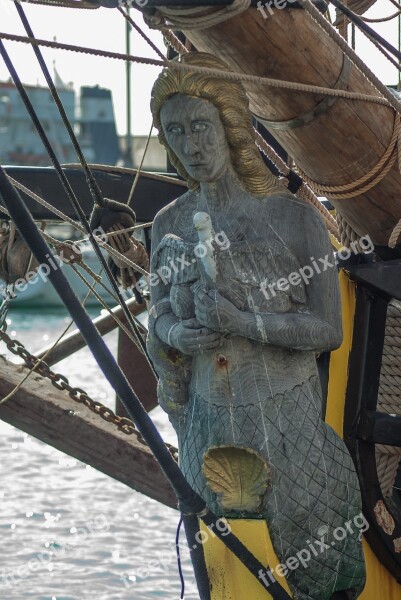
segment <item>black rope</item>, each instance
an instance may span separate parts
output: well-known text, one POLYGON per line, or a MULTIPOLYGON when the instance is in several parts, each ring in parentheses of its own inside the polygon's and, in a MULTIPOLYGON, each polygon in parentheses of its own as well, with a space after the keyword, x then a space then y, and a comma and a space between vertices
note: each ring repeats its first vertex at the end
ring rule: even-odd
POLYGON ((341 12, 353 23, 359 28, 379 43, 398 59, 401 63, 401 52, 399 51, 391 44, 384 38, 374 30, 356 14, 338 0, 330 0, 331 3, 341 12))
POLYGON ((200 534, 199 535, 200 525, 198 517, 194 515, 187 514, 183 516, 183 522, 186 536, 196 580, 199 596, 199 600, 211 600, 210 587, 209 578, 206 565, 203 546, 200 542, 199 544, 200 534))
MULTIPOLYGON (((53 98, 76 153, 85 173, 88 185, 95 204, 99 206, 105 206, 105 202, 101 191, 90 169, 84 156, 63 105, 51 76, 42 55, 39 47, 31 44, 53 98)), ((32 29, 28 21, 24 11, 19 1, 14 3, 27 34, 31 39, 36 39, 32 29)))
POLYGON ((221 519, 208 510, 205 502, 198 493, 193 490, 186 480, 178 465, 170 454, 154 424, 137 397, 107 346, 73 291, 61 268, 54 269, 50 262, 55 255, 42 237, 35 224, 19 193, 11 184, 4 169, 0 166, 0 198, 9 212, 24 240, 39 263, 49 266, 49 279, 72 317, 105 376, 121 400, 129 415, 136 425, 172 486, 179 501, 179 508, 182 513, 198 514, 202 519, 234 554, 270 593, 274 600, 291 600, 289 595, 273 577, 270 570, 259 561, 252 554, 230 530, 221 531, 221 519), (261 574, 268 572, 271 583, 261 579, 261 574))
POLYGON ((180 579, 181 583, 181 590, 180 599, 183 600, 185 593, 185 582, 182 569, 181 557, 179 544, 180 532, 183 521, 183 516, 181 515, 177 528, 176 537, 176 541, 175 543, 176 547, 177 565, 180 579))
POLYGON ((144 353, 147 355, 146 346, 139 332, 139 330, 128 308, 103 254, 94 236, 91 228, 67 177, 61 166, 44 129, 28 96, 24 87, 5 48, 3 41, 0 39, 0 53, 5 63, 30 117, 49 156, 65 191, 68 199, 76 211, 82 224, 86 231, 93 246, 97 256, 122 307, 124 314, 144 353))

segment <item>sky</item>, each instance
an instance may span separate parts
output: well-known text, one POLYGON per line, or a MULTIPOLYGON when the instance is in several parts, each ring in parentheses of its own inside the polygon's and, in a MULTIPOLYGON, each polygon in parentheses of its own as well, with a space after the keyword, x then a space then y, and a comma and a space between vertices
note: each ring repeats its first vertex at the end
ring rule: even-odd
MULTIPOLYGON (((30 5, 24 2, 23 7, 36 37, 52 40, 56 36, 56 41, 120 52, 125 52, 125 21, 120 13, 115 9, 80 10, 30 5)), ((58 73, 65 82, 73 82, 76 90, 83 85, 99 85, 112 90, 118 131, 124 135, 126 126, 125 93, 125 63, 121 61, 82 55, 64 51, 41 48, 49 67, 55 62, 58 73)), ((161 68, 146 65, 132 64, 132 132, 137 135, 148 135, 151 124, 151 118, 149 106, 151 87, 161 68)), ((6 47, 23 82, 31 84, 45 84, 32 50, 28 45, 11 42, 5 42, 6 47)), ((398 72, 362 34, 357 34, 357 52, 385 84, 396 84, 398 80, 398 72)), ((0 31, 24 35, 25 33, 12 0, 0 0, 0 31)), ((157 58, 155 51, 133 30, 131 36, 131 53, 135 55, 157 58)), ((387 23, 371 24, 373 28, 396 46, 398 42, 398 18, 387 23)), ((151 30, 146 26, 140 13, 133 8, 131 15, 159 48, 164 52, 165 48, 161 33, 151 30)), ((381 17, 393 14, 396 10, 389 0, 378 0, 365 16, 373 17, 381 17)), ((8 80, 8 72, 0 57, 0 81, 8 80)))

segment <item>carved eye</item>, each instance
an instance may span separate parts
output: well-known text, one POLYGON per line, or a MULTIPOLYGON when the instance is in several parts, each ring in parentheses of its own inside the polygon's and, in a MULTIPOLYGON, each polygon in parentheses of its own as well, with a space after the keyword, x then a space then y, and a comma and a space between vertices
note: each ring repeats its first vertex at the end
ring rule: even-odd
POLYGON ((196 122, 192 124, 192 131, 195 132, 203 132, 208 128, 208 124, 204 122, 196 122))
POLYGON ((169 134, 182 135, 183 133, 183 127, 177 124, 173 124, 169 125, 167 130, 169 134))

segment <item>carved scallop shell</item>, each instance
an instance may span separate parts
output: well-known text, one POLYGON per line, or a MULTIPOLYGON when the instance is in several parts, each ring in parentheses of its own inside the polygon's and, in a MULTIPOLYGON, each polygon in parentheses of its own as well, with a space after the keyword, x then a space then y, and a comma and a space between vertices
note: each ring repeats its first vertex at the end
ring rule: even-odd
POLYGON ((210 489, 217 494, 223 510, 230 511, 251 512, 255 513, 260 511, 262 500, 271 479, 271 471, 265 460, 254 450, 244 447, 226 445, 222 446, 211 447, 204 455, 203 471, 210 489))

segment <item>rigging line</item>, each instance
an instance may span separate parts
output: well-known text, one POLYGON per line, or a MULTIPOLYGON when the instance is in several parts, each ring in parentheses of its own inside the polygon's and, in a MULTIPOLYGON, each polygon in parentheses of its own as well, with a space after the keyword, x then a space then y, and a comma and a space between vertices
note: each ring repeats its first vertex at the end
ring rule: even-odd
POLYGON ((357 26, 361 30, 368 33, 372 36, 389 52, 399 60, 401 60, 401 52, 399 51, 391 44, 384 38, 363 21, 361 17, 352 11, 343 4, 338 0, 330 0, 331 3, 357 26))
POLYGON ((377 90, 387 102, 397 113, 401 114, 401 103, 396 97, 367 66, 351 47, 347 43, 330 23, 323 16, 310 0, 298 0, 304 9, 309 15, 312 20, 316 21, 325 32, 339 47, 344 53, 367 79, 377 90))
MULTIPOLYGON (((389 106, 393 106, 393 102, 385 95, 380 96, 376 96, 343 90, 305 84, 290 81, 286 81, 231 71, 225 71, 181 63, 165 59, 164 61, 102 50, 56 42, 48 40, 38 39, 0 32, 0 39, 59 49, 120 60, 136 62, 140 64, 149 65, 160 67, 167 67, 188 72, 196 72, 233 81, 243 81, 263 85, 308 93, 328 95, 350 100, 363 101, 389 106)), ((299 0, 304 6, 305 0, 299 0)))
POLYGON ((163 54, 152 41, 134 21, 130 15, 119 5, 117 8, 120 13, 121 13, 131 26, 131 27, 135 29, 156 53, 163 61, 166 58, 163 54))
POLYGON ((65 191, 70 202, 76 211, 88 235, 97 256, 106 273, 110 283, 118 298, 128 323, 143 349, 150 367, 156 378, 156 374, 146 352, 146 345, 140 335, 136 325, 108 265, 106 260, 102 253, 83 211, 67 177, 64 172, 60 164, 34 108, 20 79, 8 54, 2 41, 0 39, 0 52, 28 112, 51 159, 65 191))
MULTIPOLYGON (((16 180, 9 175, 7 175, 10 182, 18 189, 52 212, 62 220, 76 228, 79 231, 85 235, 86 231, 83 226, 82 226, 74 220, 66 215, 61 211, 43 199, 21 183, 16 180)), ((1 206, 0 210, 4 210, 1 206)))
POLYGON ((174 33, 171 29, 167 28, 162 28, 160 29, 168 45, 174 49, 180 55, 187 53, 188 49, 186 47, 174 33))
POLYGON ((116 315, 109 306, 95 290, 93 285, 88 281, 74 264, 70 264, 71 268, 82 281, 89 289, 89 293, 92 293, 103 308, 103 309, 107 311, 120 328, 129 338, 140 352, 143 354, 142 347, 138 343, 132 334, 120 319, 116 315))
MULTIPOLYGON (((67 263, 88 288, 90 293, 92 293, 105 310, 107 310, 119 326, 135 345, 143 355, 143 350, 142 348, 129 330, 125 326, 121 320, 115 315, 110 308, 97 293, 94 288, 94 285, 89 282, 72 263, 67 263)), ((100 275, 103 269, 102 268, 98 276, 83 260, 78 263, 93 279, 99 285, 109 294, 118 305, 118 299, 114 294, 103 282, 100 275)), ((43 238, 54 246, 56 247, 61 242, 43 231, 39 230, 43 238)), ((140 322, 133 314, 133 318, 138 326, 145 334, 146 332, 140 322)), ((2 210, 9 215, 9 211, 2 206, 2 210)), ((9 176, 8 180, 13 180, 9 176)))
MULTIPOLYGON (((23 378, 15 387, 12 391, 0 400, 0 405, 4 404, 13 397, 27 380, 45 361, 47 357, 56 347, 67 333, 74 323, 72 319, 65 329, 50 348, 46 351, 44 355, 36 361, 34 365, 30 368, 23 378)), ((82 303, 84 307, 91 293, 96 285, 97 281, 95 280, 90 287, 82 303)))
POLYGON ((66 8, 81 9, 99 9, 100 5, 89 0, 88 1, 82 0, 22 0, 31 3, 29 4, 40 5, 58 7, 66 8))
MULTIPOLYGON (((62 118, 65 127, 86 175, 87 183, 95 205, 105 207, 105 200, 84 156, 59 96, 40 49, 38 46, 32 45, 32 47, 42 71, 48 85, 54 101, 62 118)), ((146 345, 140 334, 135 322, 116 283, 113 285, 114 279, 106 261, 102 255, 101 263, 105 269, 110 282, 117 295, 119 302, 124 310, 127 321, 138 341, 139 345, 142 349, 143 353, 147 356, 146 345)), ((15 6, 28 36, 35 39, 34 34, 22 7, 17 1, 14 1, 15 6)), ((148 362, 156 378, 156 375, 149 359, 148 362)), ((101 252, 99 247, 99 252, 98 257, 100 261, 101 252)), ((86 221, 85 215, 81 212, 85 221, 86 221)), ((89 223, 87 228, 90 230, 89 223)))
MULTIPOLYGON (((8 179, 15 187, 52 212, 62 220, 70 224, 74 227, 81 233, 85 234, 86 231, 83 226, 78 223, 36 194, 31 190, 13 178, 9 175, 7 175, 8 179)), ((122 232, 129 232, 150 227, 153 225, 153 221, 137 224, 129 228, 120 230, 119 232, 111 232, 107 234, 107 237, 113 237, 122 232)), ((83 243, 89 241, 89 237, 85 237, 84 239, 76 240, 75 243, 83 243)), ((124 255, 115 250, 117 257, 123 260, 125 259, 124 255)), ((4 210, 8 215, 8 211, 0 206, 0 211, 4 210)), ((107 244, 103 247, 109 251, 109 246, 107 244)), ((101 240, 96 236, 95 236, 98 242, 101 240)), ((132 260, 129 266, 132 266, 132 260)), ((140 268, 138 264, 138 271, 140 268)), ((110 250, 113 250, 111 246, 110 250)))
MULTIPOLYGON (((368 38, 371 43, 373 43, 376 48, 384 55, 387 60, 393 64, 400 73, 401 71, 401 64, 398 62, 391 56, 389 54, 373 36, 362 30, 361 30, 363 34, 368 38)), ((401 15, 401 10, 400 13, 401 15)))
MULTIPOLYGON (((77 298, 61 269, 50 271, 49 277, 55 289, 72 317, 105 376, 121 400, 131 419, 135 422, 140 433, 158 461, 161 468, 171 484, 178 498, 180 511, 198 516, 246 567, 265 589, 272 595, 274 600, 290 600, 290 596, 276 580, 268 581, 260 578, 260 572, 271 573, 269 566, 260 562, 231 531, 222 531, 219 526, 220 518, 207 508, 205 501, 188 483, 178 465, 167 449, 157 429, 130 385, 106 344, 77 298)), ((19 193, 9 182, 4 169, 0 166, 0 197, 11 215, 25 241, 39 263, 49 264, 53 253, 38 231, 31 215, 23 202, 19 193)))
MULTIPOLYGON (((89 282, 72 263, 67 263, 88 288, 90 293, 92 293, 105 310, 107 310, 119 326, 137 347, 139 351, 143 352, 142 347, 140 347, 131 332, 127 329, 123 323, 97 293, 94 288, 94 284, 89 282)), ((99 285, 112 297, 118 305, 118 300, 111 290, 104 284, 101 277, 102 268, 99 274, 97 274, 82 260, 78 263, 93 279, 99 285)), ((44 231, 39 230, 43 238, 54 246, 60 243, 60 241, 51 236, 44 231)), ((139 322, 133 314, 133 317, 138 325, 146 334, 146 330, 143 329, 143 325, 139 322)), ((8 210, 2 206, 2 210, 9 215, 8 210)))
POLYGON ((179 542, 180 532, 183 521, 183 516, 181 515, 177 528, 176 535, 175 545, 176 549, 177 565, 180 579, 181 583, 181 589, 180 600, 183 600, 185 595, 185 582, 183 573, 182 569, 182 565, 180 549, 179 542))
MULTIPOLYGON (((22 184, 13 179, 11 176, 7 175, 9 181, 18 189, 23 192, 36 201, 47 208, 61 218, 72 225, 83 234, 87 234, 87 230, 81 225, 68 217, 54 207, 39 196, 27 188, 22 184)), ((132 261, 108 244, 103 241, 100 237, 94 236, 98 244, 111 255, 122 261, 128 266, 145 276, 150 275, 147 271, 132 261)), ((90 241, 88 235, 86 238, 77 241, 77 243, 84 243, 90 241)), ((0 210, 9 215, 7 209, 0 205, 0 210)), ((134 226, 139 228, 141 226, 134 226)), ((150 224, 144 224, 148 226, 150 224)))
POLYGON ((135 191, 142 169, 144 161, 146 156, 150 141, 152 132, 154 126, 153 119, 152 121, 151 127, 150 129, 146 144, 139 167, 137 170, 135 178, 130 191, 128 200, 127 205, 130 206, 132 205, 135 191))
MULTIPOLYGON (((53 98, 69 136, 72 144, 85 173, 88 185, 95 205, 103 207, 105 203, 102 193, 89 167, 69 120, 56 88, 43 57, 39 46, 31 45, 47 83, 53 98)), ((28 36, 35 39, 34 34, 23 9, 20 3, 15 0, 15 6, 28 36)))
POLYGON ((397 12, 387 17, 379 18, 370 18, 362 16, 361 15, 361 19, 365 22, 370 23, 380 23, 389 21, 397 17, 401 14, 401 10, 398 10, 397 12))

